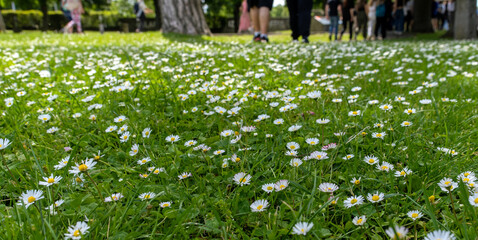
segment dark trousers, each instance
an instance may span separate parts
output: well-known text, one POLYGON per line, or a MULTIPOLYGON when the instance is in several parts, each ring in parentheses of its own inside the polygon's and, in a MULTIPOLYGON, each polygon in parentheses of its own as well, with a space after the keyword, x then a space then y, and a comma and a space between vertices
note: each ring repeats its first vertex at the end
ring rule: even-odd
POLYGON ((311 10, 312 10, 313 0, 287 0, 287 4, 289 11, 290 26, 292 31, 292 38, 297 40, 300 36, 307 39, 310 34, 311 10))
POLYGON ((387 18, 385 17, 377 17, 376 19, 375 32, 374 30, 375 37, 378 37, 378 33, 380 29, 381 30, 381 34, 383 39, 387 38, 386 37, 387 25, 387 18))
POLYGON ((340 34, 341 37, 345 32, 347 29, 348 28, 349 28, 349 32, 350 40, 352 40, 353 34, 353 21, 350 19, 343 19, 343 28, 340 34))

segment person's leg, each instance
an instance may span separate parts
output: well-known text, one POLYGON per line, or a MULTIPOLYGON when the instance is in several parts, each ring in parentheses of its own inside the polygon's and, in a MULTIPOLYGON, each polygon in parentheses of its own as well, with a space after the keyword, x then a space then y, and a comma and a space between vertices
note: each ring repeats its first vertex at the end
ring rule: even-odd
POLYGON ((250 8, 250 14, 252 22, 252 25, 254 32, 260 32, 259 15, 259 9, 255 6, 254 6, 250 8))
POLYGON ((367 17, 364 13, 363 17, 362 21, 363 21, 362 31, 363 39, 366 40, 367 38, 367 28, 368 30, 367 21, 367 17))
POLYGON ((386 24, 386 20, 384 17, 382 21, 384 22, 380 25, 382 25, 381 31, 382 37, 382 39, 385 39, 386 37, 387 27, 385 26, 386 24))
POLYGON ((297 0, 298 4, 298 25, 299 33, 302 37, 302 41, 308 43, 308 38, 310 34, 311 15, 311 11, 313 6, 313 0, 297 0))
POLYGON ((349 21, 345 20, 343 20, 342 29, 340 32, 339 36, 339 40, 341 40, 344 33, 347 29, 347 26, 349 21))
POLYGON ((381 23, 381 19, 382 18, 378 17, 376 19, 375 30, 374 28, 374 33, 376 40, 378 37, 378 32, 380 28, 381 23))
POLYGON ((334 16, 330 18, 333 19, 333 24, 331 20, 331 23, 334 27, 334 34, 335 38, 333 39, 337 40, 338 34, 339 21, 339 17, 338 16, 334 16))
POLYGON ((294 41, 298 39, 300 35, 299 28, 299 18, 298 5, 297 0, 287 0, 287 5, 289 12, 289 20, 290 26, 292 33, 291 35, 294 41))
POLYGON ((350 19, 349 26, 349 40, 352 41, 354 34, 353 35, 354 29, 354 22, 351 20, 350 19))
POLYGON ((266 7, 260 7, 259 10, 259 17, 261 33, 261 41, 264 42, 269 42, 268 35, 268 31, 270 16, 270 8, 266 7))

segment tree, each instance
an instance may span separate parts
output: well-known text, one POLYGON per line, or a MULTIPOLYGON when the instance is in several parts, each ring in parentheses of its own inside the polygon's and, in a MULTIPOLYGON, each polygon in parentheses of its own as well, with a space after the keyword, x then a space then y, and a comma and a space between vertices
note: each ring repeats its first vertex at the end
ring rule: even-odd
POLYGON ((457 39, 475 39, 477 35, 477 25, 476 0, 457 0, 455 3, 455 11, 454 38, 457 39))
POLYGON ((1 12, 2 8, 1 3, 0 6, 0 32, 5 32, 6 30, 6 28, 4 20, 1 12))
POLYGON ((414 21, 412 31, 416 33, 429 33, 434 32, 433 27, 431 23, 431 16, 432 12, 431 12, 433 1, 434 0, 415 0, 414 3, 413 10, 414 14, 413 15, 414 21))
POLYGON ((41 30, 43 31, 47 31, 49 27, 48 16, 48 11, 47 0, 41 0, 39 1, 40 5, 40 8, 42 12, 43 16, 42 21, 42 25, 41 30))
POLYGON ((201 0, 160 0, 160 6, 162 22, 162 31, 165 33, 176 33, 197 35, 206 34, 210 35, 211 33, 205 19, 201 3, 201 0))

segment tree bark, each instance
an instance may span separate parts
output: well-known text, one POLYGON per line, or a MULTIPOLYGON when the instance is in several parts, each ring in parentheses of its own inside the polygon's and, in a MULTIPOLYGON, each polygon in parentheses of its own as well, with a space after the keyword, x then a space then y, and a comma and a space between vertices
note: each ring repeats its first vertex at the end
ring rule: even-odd
POLYGON ((201 0, 160 0, 160 6, 162 22, 162 29, 163 33, 175 33, 195 35, 200 35, 204 34, 211 35, 211 32, 206 22, 201 4, 201 0))
POLYGON ((476 4, 476 0, 457 0, 455 3, 455 13, 454 35, 454 39, 475 39, 477 36, 477 21, 476 4))
POLYGON ((47 31, 49 27, 48 19, 48 15, 47 0, 40 0, 40 7, 43 14, 41 30, 43 31, 47 31))
POLYGON ((0 32, 6 32, 6 26, 1 12, 2 8, 0 5, 0 32))
POLYGON ((414 0, 413 12, 413 16, 414 20, 413 25, 412 32, 419 33, 432 33, 434 32, 433 27, 431 23, 431 15, 433 0, 414 0))
POLYGON ((153 0, 155 13, 155 26, 157 30, 161 29, 161 15, 160 4, 159 0, 153 0))

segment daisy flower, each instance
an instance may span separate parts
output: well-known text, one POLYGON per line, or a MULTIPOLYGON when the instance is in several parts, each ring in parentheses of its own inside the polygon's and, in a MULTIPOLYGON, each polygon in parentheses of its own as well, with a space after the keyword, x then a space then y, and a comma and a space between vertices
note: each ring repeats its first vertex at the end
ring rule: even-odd
POLYGON ((414 114, 416 113, 416 109, 412 108, 411 108, 404 110, 404 113, 409 115, 414 114))
POLYGON ((7 138, 1 139, 0 137, 0 150, 2 150, 9 146, 11 143, 7 138))
POLYGON ((286 147, 290 150, 296 150, 300 148, 299 144, 295 142, 291 142, 287 143, 286 147))
POLYGON ((112 125, 114 126, 110 126, 104 131, 108 133, 111 132, 115 131, 117 128, 117 126, 116 126, 112 125))
POLYGON ((298 155, 298 152, 294 150, 289 150, 291 151, 286 151, 285 155, 288 156, 294 156, 294 157, 298 155))
POLYGON ((413 125, 413 123, 408 121, 403 121, 401 124, 402 127, 408 127, 412 125, 413 125))
POLYGON ((298 130, 303 127, 300 125, 292 125, 292 126, 288 128, 289 133, 290 132, 293 132, 298 130))
POLYGON ((247 174, 243 172, 242 172, 235 174, 233 179, 236 183, 237 184, 241 186, 245 185, 249 185, 250 183, 251 175, 247 174))
POLYGON ((128 127, 126 124, 122 126, 121 126, 118 131, 118 134, 121 134, 127 131, 128 127))
POLYGON ((261 199, 262 200, 257 200, 250 205, 251 211, 254 212, 260 212, 265 211, 269 204, 267 200, 261 199))
POLYGON ((225 150, 217 150, 212 153, 215 155, 219 155, 225 152, 225 150))
POLYGON ((19 205, 23 205, 27 208, 31 205, 35 203, 37 201, 44 198, 43 193, 41 190, 28 190, 20 195, 19 203, 16 204, 19 205))
POLYGON ((313 159, 321 160, 328 159, 327 153, 326 152, 322 152, 317 151, 310 153, 310 158, 313 159))
POLYGON ((78 221, 76 224, 68 227, 67 233, 65 233, 65 239, 80 239, 87 233, 88 233, 89 226, 85 222, 81 221, 78 221))
POLYGON ((299 166, 303 163, 302 160, 301 160, 298 158, 294 158, 290 161, 290 165, 294 167, 298 167, 299 166))
POLYGON ((151 192, 147 192, 145 193, 141 193, 143 194, 139 195, 139 197, 142 201, 151 199, 155 197, 156 195, 155 193, 151 192))
POLYGON ((269 193, 273 192, 275 188, 275 184, 273 183, 270 183, 262 185, 262 190, 263 190, 268 193, 269 193))
POLYGON ((352 196, 344 200, 344 206, 347 208, 351 208, 351 207, 363 204, 364 200, 365 199, 361 196, 352 196))
POLYGON ((364 215, 360 216, 355 216, 352 221, 354 225, 359 226, 361 226, 365 224, 367 219, 366 220, 366 216, 364 215))
POLYGON ((360 110, 356 110, 354 111, 350 111, 348 114, 348 116, 357 116, 361 115, 361 111, 360 110))
POLYGON ((472 206, 477 207, 478 207, 478 193, 474 193, 473 195, 469 196, 469 201, 472 206))
POLYGON ((407 168, 409 167, 406 167, 404 168, 400 171, 396 171, 395 174, 396 177, 405 177, 413 172, 407 168))
POLYGON ((294 225, 292 234, 301 235, 306 235, 308 231, 310 231, 314 225, 313 223, 301 222, 299 222, 294 225))
POLYGON ((352 154, 347 154, 347 155, 342 158, 342 159, 347 160, 349 160, 353 158, 355 156, 352 154))
POLYGON ((393 107, 393 106, 386 104, 382 105, 379 107, 379 108, 385 111, 389 111, 394 108, 393 107))
POLYGON ((121 193, 113 193, 115 194, 110 195, 112 196, 106 197, 104 201, 107 202, 117 201, 124 197, 121 193))
POLYGON ((289 183, 288 180, 278 180, 280 181, 276 182, 274 186, 275 186, 276 191, 280 191, 283 190, 288 187, 289 183))
POLYGON ((379 163, 379 159, 376 157, 372 155, 370 156, 365 156, 364 160, 367 164, 372 165, 377 164, 379 163))
POLYGON ((51 118, 52 117, 48 114, 41 114, 43 115, 39 115, 38 119, 42 121, 44 123, 50 120, 51 118))
POLYGON ((407 213, 408 217, 412 218, 413 222, 414 221, 422 217, 423 215, 420 211, 414 210, 415 211, 410 211, 407 213))
POLYGON ((384 194, 379 192, 375 192, 377 193, 371 194, 369 193, 367 196, 367 200, 373 203, 377 203, 383 200, 384 198, 384 194))
POLYGON ((171 207, 172 202, 162 202, 159 204, 161 208, 171 207))
POLYGON ((384 136, 388 135, 384 132, 379 132, 381 133, 372 133, 372 138, 377 138, 384 139, 384 136))
POLYGON ((184 145, 185 146, 187 147, 196 145, 197 143, 197 141, 193 140, 189 140, 185 142, 184 145))
POLYGON ((310 144, 311 145, 315 145, 319 143, 319 139, 315 138, 308 138, 307 140, 306 138, 306 143, 310 144))
POLYGON ((123 142, 127 142, 130 136, 130 132, 127 131, 123 133, 120 137, 120 142, 125 143, 123 142))
POLYGON ((358 178, 358 179, 354 177, 350 182, 355 185, 359 185, 361 182, 361 177, 358 178))
POLYGON ((185 179, 192 176, 192 174, 187 172, 184 172, 180 175, 178 175, 179 180, 185 179))
POLYGON ((114 122, 119 123, 125 121, 127 118, 126 117, 122 115, 123 116, 121 116, 114 118, 114 122))
POLYGON ((143 139, 144 138, 149 138, 152 131, 150 128, 145 128, 142 132, 143 139))
POLYGON ((326 124, 330 122, 330 120, 325 118, 321 118, 323 119, 318 119, 317 118, 316 123, 321 124, 326 124))
POLYGON ((69 173, 74 174, 78 174, 81 172, 86 172, 86 171, 94 169, 94 167, 96 164, 97 163, 93 160, 91 159, 87 159, 85 160, 79 164, 77 162, 69 171, 69 173))
POLYGON ((97 154, 93 154, 94 157, 93 158, 94 160, 98 160, 102 158, 104 155, 101 155, 101 151, 97 151, 99 152, 97 154))
POLYGON ((406 236, 408 232, 408 229, 402 226, 397 226, 393 227, 390 227, 385 231, 388 236, 392 239, 406 239, 406 236))
POLYGON ((168 136, 164 139, 168 142, 169 142, 173 143, 176 142, 180 140, 180 137, 177 135, 172 135, 168 136))
POLYGON ((320 191, 327 193, 332 193, 339 189, 339 188, 336 184, 332 183, 321 183, 318 188, 319 188, 320 191))
POLYGON ((42 178, 46 181, 40 181, 39 184, 45 186, 50 186, 54 184, 57 184, 62 178, 63 177, 59 176, 54 177, 52 173, 50 176, 51 177, 44 177, 42 178))
POLYGON ((224 137, 234 136, 232 135, 234 135, 234 131, 232 130, 225 130, 221 132, 220 135, 224 137))
POLYGON ((129 153, 130 156, 134 156, 138 153, 139 149, 139 145, 138 144, 134 144, 131 148, 131 151, 129 153))
POLYGON ((456 238, 453 233, 443 230, 434 230, 436 231, 429 232, 424 239, 425 240, 455 240, 456 238))
POLYGON ((450 192, 457 188, 458 186, 458 184, 451 179, 449 178, 443 178, 438 184, 442 191, 449 192, 450 192))
POLYGON ((137 161, 137 164, 142 165, 143 165, 151 161, 152 160, 148 157, 144 158, 140 160, 137 161))
POLYGON ((388 172, 394 169, 394 166, 391 164, 387 162, 382 162, 382 164, 381 165, 377 165, 377 169, 381 171, 385 171, 388 172))
POLYGON ((272 122, 276 125, 280 125, 284 123, 284 120, 282 119, 277 119, 272 122))

